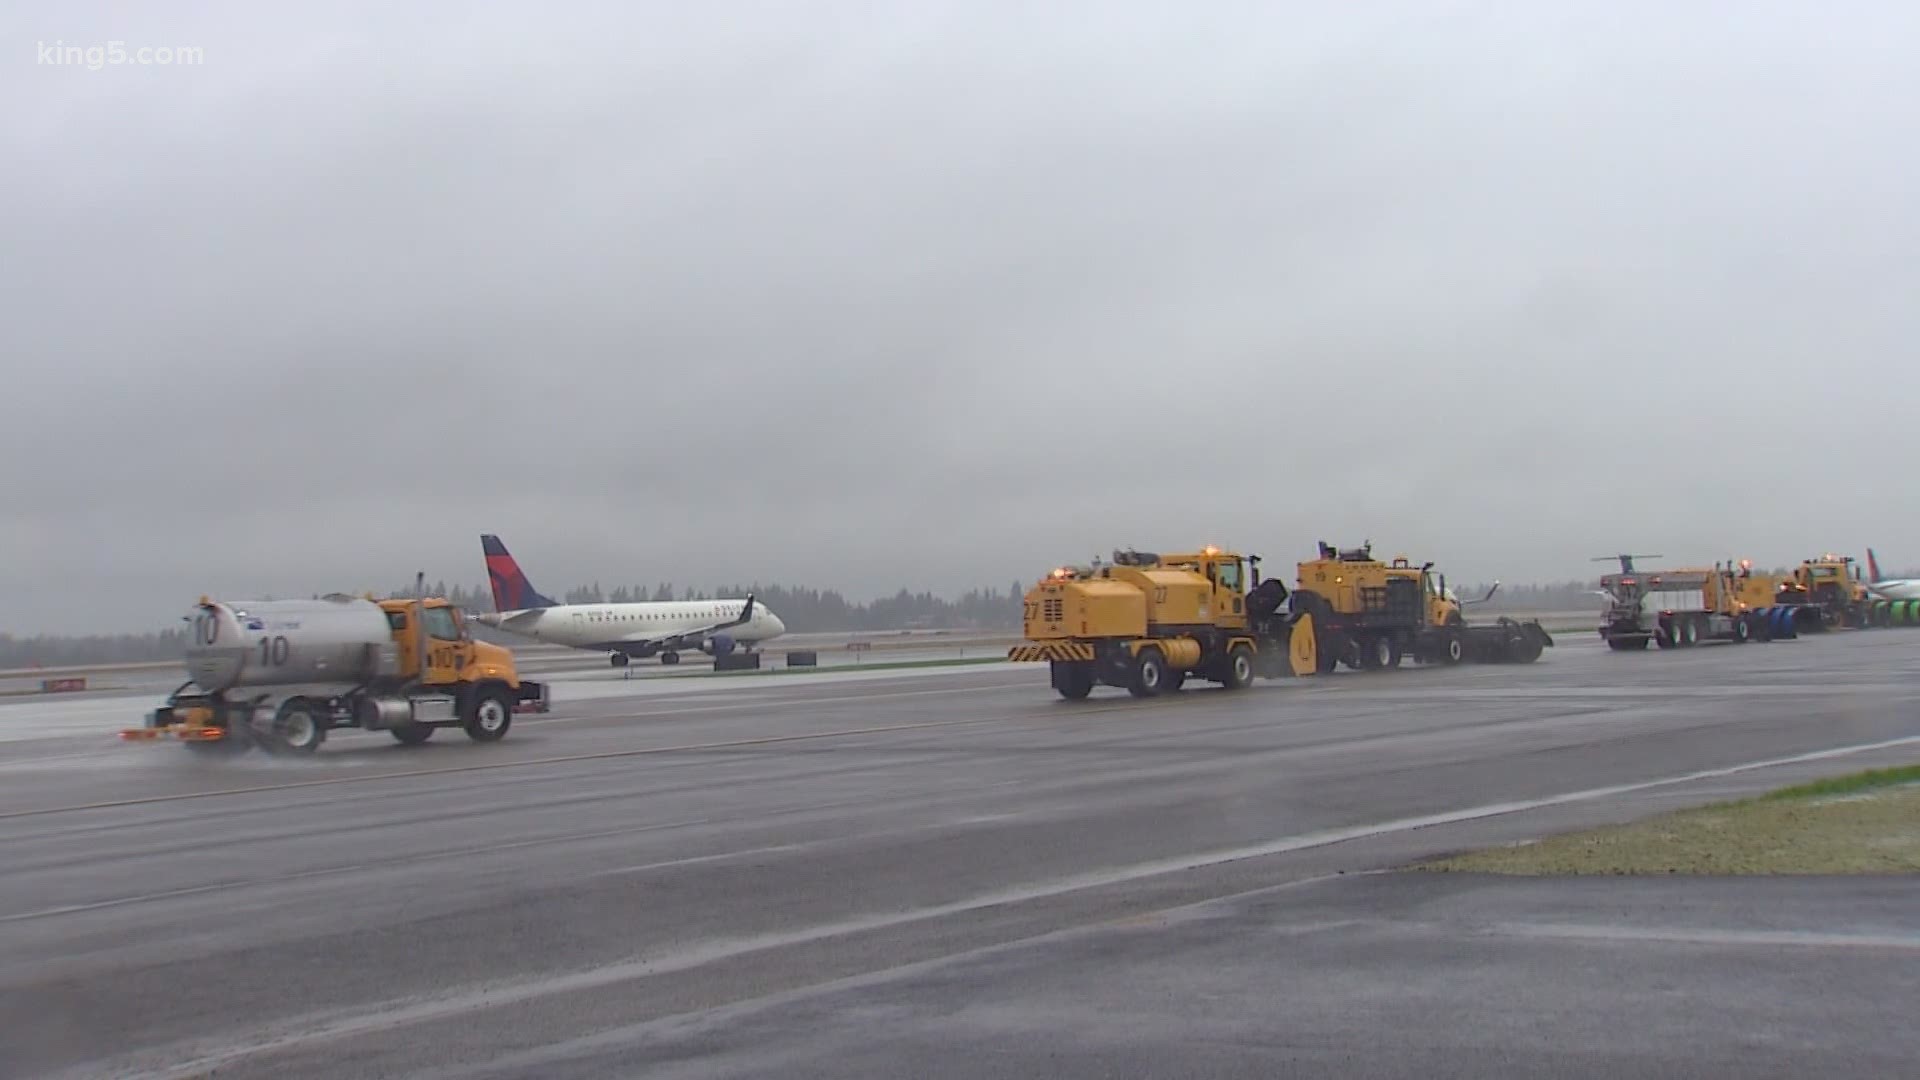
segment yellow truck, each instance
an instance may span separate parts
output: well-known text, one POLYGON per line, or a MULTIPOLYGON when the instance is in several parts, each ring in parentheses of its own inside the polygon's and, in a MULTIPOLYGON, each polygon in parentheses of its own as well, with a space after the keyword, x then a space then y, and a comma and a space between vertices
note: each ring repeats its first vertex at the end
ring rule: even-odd
POLYGON ((422 744, 440 727, 460 727, 473 742, 495 742, 506 736, 515 713, 548 711, 551 693, 545 684, 521 678, 510 650, 473 639, 459 609, 442 598, 376 599, 336 594, 314 600, 217 601, 204 597, 184 619, 190 626, 185 658, 188 679, 146 718, 144 726, 121 731, 124 740, 176 739, 199 751, 242 751, 254 745, 273 753, 310 754, 319 748, 332 728, 384 729, 400 744, 422 744))
POLYGON ((1259 580, 1258 556, 1245 556, 1210 545, 1196 552, 1171 554, 1116 550, 1111 564, 1057 567, 1024 594, 1024 642, 1008 650, 1009 661, 1049 663, 1052 686, 1066 699, 1085 699, 1097 684, 1122 688, 1141 698, 1179 690, 1191 676, 1237 690, 1249 686, 1256 677, 1311 676, 1319 666, 1312 620, 1281 610, 1288 591, 1279 579, 1259 580))
POLYGON ((1492 598, 1492 589, 1479 601, 1461 601, 1430 562, 1416 565, 1403 556, 1385 560, 1374 557, 1370 544, 1344 550, 1322 541, 1316 558, 1298 563, 1296 584, 1289 601, 1293 612, 1316 628, 1320 672, 1331 672, 1340 662, 1358 670, 1391 669, 1407 658, 1426 664, 1489 663, 1532 663, 1554 642, 1537 620, 1522 621, 1504 617, 1483 625, 1470 625, 1463 614, 1465 606, 1492 598))
POLYGON ((1861 628, 1885 624, 1885 620, 1876 619, 1875 606, 1858 567, 1852 557, 1829 553, 1802 561, 1781 585, 1777 598, 1778 604, 1808 609, 1799 621, 1803 629, 1861 628))

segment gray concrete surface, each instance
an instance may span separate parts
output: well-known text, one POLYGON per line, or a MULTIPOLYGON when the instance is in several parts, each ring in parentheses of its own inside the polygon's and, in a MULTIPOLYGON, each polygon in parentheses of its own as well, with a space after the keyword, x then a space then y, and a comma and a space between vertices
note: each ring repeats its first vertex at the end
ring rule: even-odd
POLYGON ((649 1020, 509 1055, 461 1075, 595 1078, 608 1076, 818 1078, 870 1076, 1464 1077, 1909 1076, 1920 1051, 1911 1005, 1920 999, 1920 941, 1912 911, 1920 893, 1913 882, 1607 880, 1598 884, 1360 875, 1317 880, 1032 938, 775 995, 696 1016, 649 1020))
POLYGON ((420 749, 343 733, 315 761, 193 761, 179 747, 103 745, 98 736, 0 744, 0 1073, 25 1076, 1236 1075, 1789 1075, 1821 1066, 1877 1076, 1915 1052, 1913 1025, 1888 1022, 1912 993, 1920 892, 1911 881, 1545 883, 1363 873, 1482 843, 1511 841, 1840 771, 1920 758, 1920 635, 1884 632, 1629 656, 1570 640, 1537 665, 1343 675, 1141 703, 1108 691, 1077 705, 1055 700, 1034 668, 955 669, 853 681, 691 680, 584 697, 484 748, 444 733, 420 749))

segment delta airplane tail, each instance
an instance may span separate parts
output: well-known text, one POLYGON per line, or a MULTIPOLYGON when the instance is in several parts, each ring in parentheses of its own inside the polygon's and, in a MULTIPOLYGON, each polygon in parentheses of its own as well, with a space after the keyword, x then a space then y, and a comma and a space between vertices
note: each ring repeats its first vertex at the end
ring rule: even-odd
POLYGON ((485 534, 481 540, 496 612, 506 612, 558 606, 557 602, 538 592, 497 535, 485 534))

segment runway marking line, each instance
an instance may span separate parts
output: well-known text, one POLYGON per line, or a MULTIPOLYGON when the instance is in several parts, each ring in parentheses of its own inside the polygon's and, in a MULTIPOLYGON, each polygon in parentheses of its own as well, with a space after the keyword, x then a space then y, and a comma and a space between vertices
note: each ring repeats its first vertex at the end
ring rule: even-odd
POLYGON ((955 915, 1234 862, 1638 792, 1649 789, 1920 743, 1920 735, 1747 762, 1653 779, 1295 835, 1263 843, 1086 872, 1028 886, 993 891, 942 904, 883 914, 857 916, 800 930, 730 939, 669 954, 623 961, 593 968, 430 999, 397 999, 362 1013, 301 1018, 300 1030, 267 1033, 146 1075, 162 1080, 184 1080, 241 1060, 305 1046, 447 1019, 463 1014, 527 1003, 562 994, 598 989, 628 981, 685 971, 771 949, 801 945, 955 915))

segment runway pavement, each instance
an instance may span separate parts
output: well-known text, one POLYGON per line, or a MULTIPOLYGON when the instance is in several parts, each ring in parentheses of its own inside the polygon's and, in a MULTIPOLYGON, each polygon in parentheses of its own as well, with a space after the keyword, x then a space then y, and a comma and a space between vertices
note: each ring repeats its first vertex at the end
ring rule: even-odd
MULTIPOLYGON (((0 1076, 736 1076, 1801 1075, 1819 1068, 1893 1076, 1920 1054, 1909 1003, 1920 998, 1920 884, 1911 879, 1534 881, 1392 872, 1412 860, 1920 756, 1920 635, 1887 631, 1621 656, 1569 636, 1540 663, 1271 682, 1239 694, 1204 687, 1150 703, 1105 690, 1083 704, 1055 700, 1040 669, 1004 666, 763 678, 568 682, 552 717, 523 717, 503 744, 477 747, 454 732, 416 749, 342 732, 312 761, 190 759, 181 747, 111 744, 104 728, 0 743, 0 1076)), ((0 728, 36 722, 16 703, 0 706, 0 728)))

